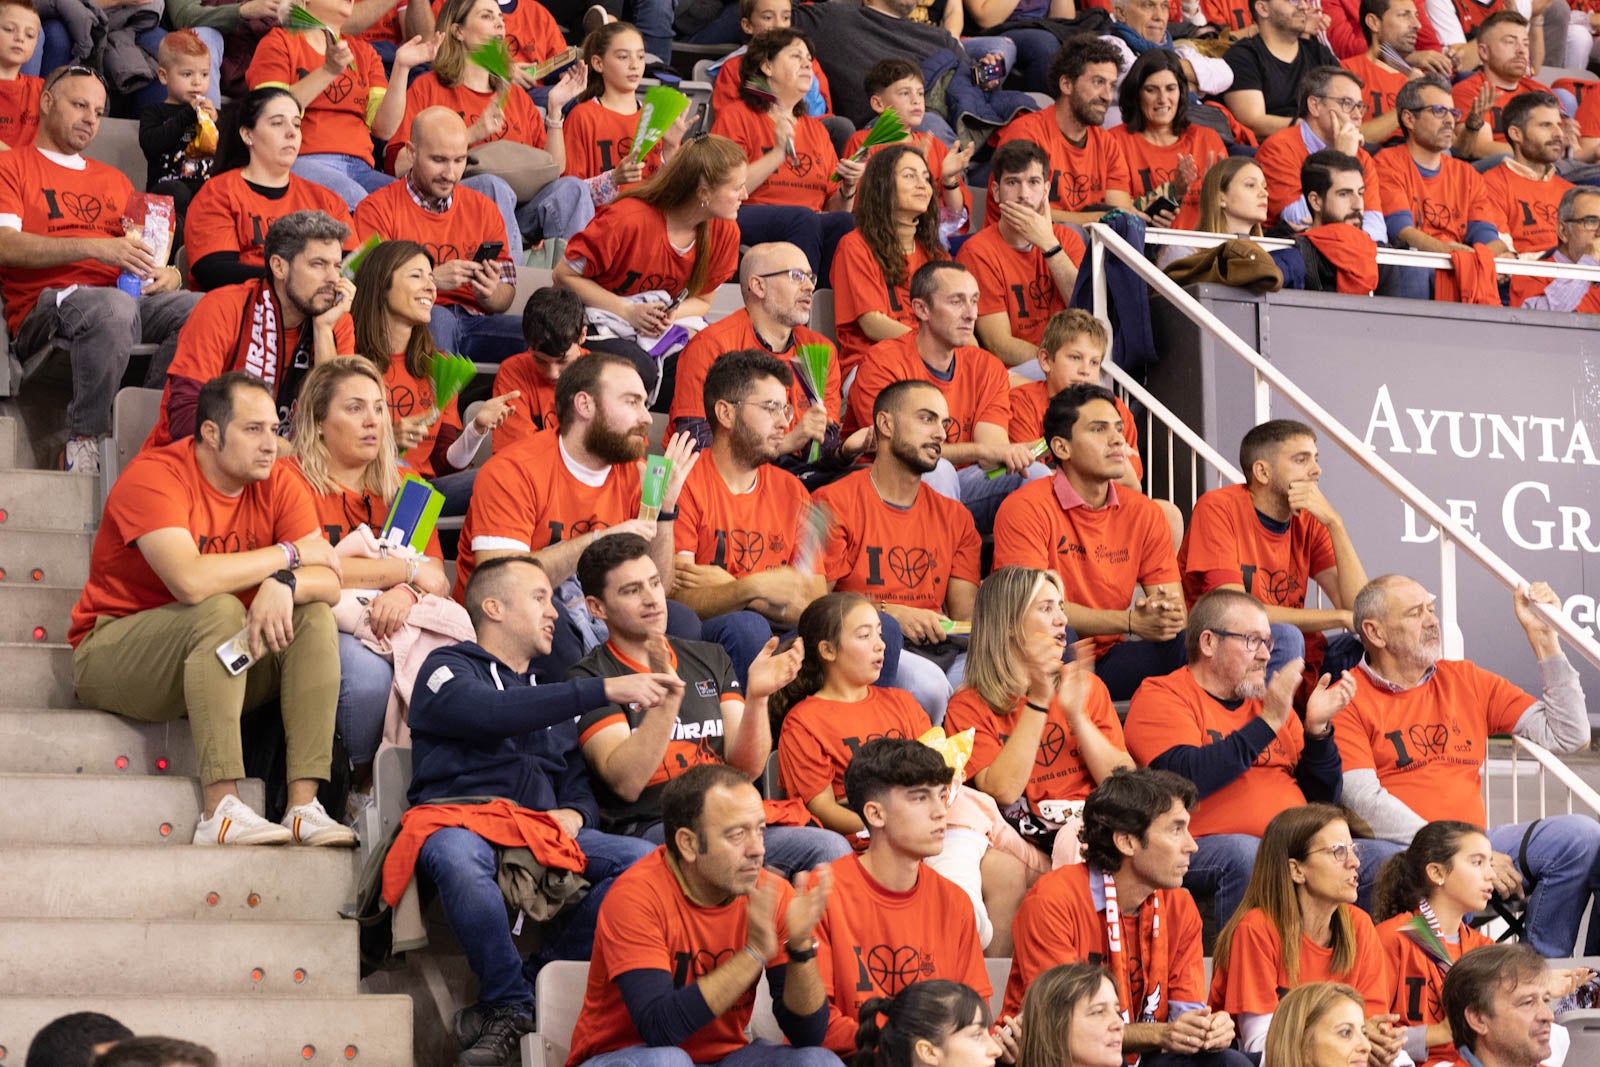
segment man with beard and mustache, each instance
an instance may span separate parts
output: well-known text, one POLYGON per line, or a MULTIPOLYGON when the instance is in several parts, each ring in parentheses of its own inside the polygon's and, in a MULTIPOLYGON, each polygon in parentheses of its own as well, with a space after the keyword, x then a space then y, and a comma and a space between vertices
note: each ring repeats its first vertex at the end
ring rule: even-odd
MULTIPOLYGON (((708 763, 726 763, 754 777, 763 773, 773 746, 767 698, 794 679, 804 651, 797 642, 781 654, 772 635, 738 674, 723 647, 710 642, 678 639, 667 634, 666 589, 641 537, 623 534, 600 540, 585 550, 578 563, 578 577, 592 615, 606 624, 610 637, 567 672, 569 680, 604 679, 652 673, 681 678, 683 686, 653 708, 619 701, 586 711, 576 723, 584 756, 602 788, 597 791, 603 829, 663 844, 661 796, 666 784, 692 767, 708 763)), ((802 825, 766 827, 767 862, 790 877, 850 853, 850 844, 836 832, 802 823, 809 818, 802 811, 795 820, 802 825)))
MULTIPOLYGON (((830 525, 823 567, 829 589, 866 595, 899 626, 908 648, 948 656, 947 666, 963 653, 947 640, 951 622, 970 620, 980 578, 981 541, 970 512, 960 503, 924 484, 924 476, 936 469, 943 455, 950 419, 945 395, 936 383, 920 378, 904 378, 879 391, 873 405, 871 426, 878 447, 872 465, 818 491, 814 500, 828 509, 830 525)), ((920 655, 900 658, 898 684, 916 698, 935 725, 940 723, 954 687, 939 664, 920 655)))
POLYGON ((1506 102, 1500 115, 1512 152, 1482 175, 1486 192, 1497 212, 1502 236, 1519 256, 1529 257, 1547 252, 1558 244, 1558 207, 1564 193, 1574 186, 1556 173, 1556 167, 1569 145, 1558 99, 1551 93, 1540 91, 1518 94, 1506 102))
POLYGON ((1552 1059, 1553 1013, 1548 992, 1547 962, 1538 951, 1526 944, 1496 944, 1471 951, 1448 969, 1440 997, 1458 1057, 1436 1062, 1435 1067, 1536 1067, 1552 1059))
MULTIPOLYGON (((1367 652, 1357 671, 1355 696, 1336 720, 1344 781, 1343 803, 1369 823, 1375 836, 1404 846, 1426 822, 1453 819, 1488 826, 1481 788, 1481 768, 1490 734, 1512 733, 1559 753, 1583 749, 1590 739, 1590 728, 1579 678, 1538 605, 1560 612, 1562 600, 1542 581, 1514 593, 1514 612, 1538 659, 1543 697, 1538 701, 1508 681, 1467 661, 1441 660, 1441 630, 1433 595, 1408 576, 1386 575, 1370 581, 1357 596, 1352 615, 1367 652)), ((1489 827, 1498 895, 1506 899, 1528 895, 1524 941, 1551 959, 1571 956, 1590 896, 1600 884, 1600 826, 1589 816, 1557 815, 1531 822, 1489 827)))
MULTIPOLYGON (((993 136, 997 147, 1014 140, 1029 140, 1044 150, 1050 159, 1048 178, 1053 221, 1083 225, 1097 221, 1107 208, 1132 210, 1132 175, 1126 157, 1115 137, 1103 128, 1122 69, 1122 51, 1099 36, 1082 35, 1070 39, 1057 54, 1050 67, 1050 82, 1056 93, 1055 107, 1038 110, 1009 122, 993 136)), ((992 223, 1002 217, 994 190, 990 191, 984 217, 992 223)))
POLYGON ((1337 56, 1315 36, 1307 36, 1311 8, 1301 0, 1251 0, 1251 10, 1259 33, 1236 39, 1223 56, 1234 72, 1232 88, 1222 96, 1227 107, 1240 122, 1252 130, 1262 142, 1294 122, 1299 89, 1306 75, 1319 66, 1338 66, 1337 56))
POLYGON ((1431 70, 1448 77, 1451 73, 1449 59, 1438 52, 1419 53, 1430 65, 1410 61, 1407 57, 1415 55, 1421 27, 1421 15, 1416 0, 1364 0, 1359 9, 1360 25, 1366 51, 1341 58, 1341 65, 1363 82, 1369 117, 1362 127, 1363 138, 1369 143, 1380 144, 1398 137, 1397 94, 1407 81, 1431 70), (1408 65, 1403 69, 1392 65, 1396 56, 1408 65))
POLYGON ((1427 299, 1428 271, 1377 263, 1376 252, 1380 244, 1363 228, 1366 221, 1382 218, 1378 212, 1365 210, 1366 203, 1374 202, 1365 181, 1365 170, 1357 158, 1326 148, 1307 157, 1300 170, 1301 204, 1308 228, 1294 236, 1306 268, 1305 289, 1427 299))
POLYGON ((287 434, 294 401, 304 378, 318 361, 356 351, 350 313, 355 291, 353 283, 341 276, 340 267, 349 227, 321 211, 299 211, 280 218, 269 227, 262 247, 268 277, 219 288, 203 295, 178 334, 177 348, 167 372, 158 421, 142 447, 148 449, 193 436, 196 429, 196 403, 202 384, 228 370, 244 370, 263 379, 275 395, 279 411, 279 451, 283 456, 293 452, 287 434))
POLYGON ((1448 82, 1434 74, 1410 80, 1398 95, 1396 104, 1406 142, 1383 150, 1374 159, 1381 183, 1380 206, 1385 216, 1390 244, 1435 252, 1466 251, 1479 244, 1488 245, 1496 255, 1507 251, 1498 238, 1495 210, 1488 197, 1482 176, 1469 164, 1449 153, 1456 140, 1458 110, 1453 103, 1448 82))
MULTIPOLYGON (((1335 681, 1324 675, 1307 699, 1303 725, 1293 703, 1304 661, 1293 660, 1268 682, 1265 674, 1273 643, 1265 606, 1245 592, 1219 588, 1199 598, 1189 614, 1186 641, 1188 664, 1168 675, 1147 679, 1133 696, 1124 729, 1129 751, 1140 765, 1171 771, 1195 783, 1199 798, 1190 828, 1199 846, 1182 883, 1193 894, 1214 897, 1216 915, 1233 915, 1242 899, 1266 825, 1280 812, 1310 802, 1338 803, 1340 792, 1340 762, 1331 724, 1335 714, 1349 702, 1357 685, 1352 671, 1335 681)), ((1363 863, 1363 891, 1368 893, 1378 864, 1363 863)))
POLYGON ((123 217, 134 191, 128 178, 111 166, 82 155, 96 137, 108 101, 104 79, 86 67, 68 65, 53 72, 41 88, 37 142, 0 154, 0 290, 14 355, 27 362, 57 346, 66 348, 72 368, 72 398, 65 411, 64 470, 95 475, 100 474, 100 441, 111 432, 112 405, 135 343, 160 344, 153 367, 165 367, 176 345, 178 331, 200 297, 182 290, 178 269, 156 259, 140 235, 124 233, 123 217))
POLYGON ((1266 139, 1255 156, 1268 182, 1269 226, 1281 219, 1287 229, 1303 227, 1313 218, 1303 201, 1301 170, 1310 154, 1330 149, 1358 159, 1368 200, 1375 206, 1359 223, 1376 242, 1387 238, 1382 215, 1376 208, 1379 186, 1374 161, 1362 146, 1361 115, 1363 106, 1363 85, 1354 75, 1338 66, 1324 66, 1309 71, 1300 88, 1297 122, 1266 139))
POLYGON ((1480 158, 1510 152, 1503 121, 1503 108, 1514 95, 1536 92, 1549 93, 1551 88, 1529 76, 1539 64, 1530 61, 1529 25, 1527 19, 1516 10, 1499 10, 1490 15, 1479 27, 1475 39, 1482 66, 1478 72, 1454 84, 1452 91, 1455 105, 1464 115, 1457 130, 1456 154, 1468 158, 1480 158))
MULTIPOLYGON (((1573 186, 1564 193, 1557 208, 1557 246, 1539 258, 1557 263, 1579 263, 1590 266, 1600 262, 1600 186, 1573 186)), ((1550 279, 1518 276, 1512 278, 1509 306, 1567 312, 1600 313, 1600 286, 1583 279, 1550 279)))

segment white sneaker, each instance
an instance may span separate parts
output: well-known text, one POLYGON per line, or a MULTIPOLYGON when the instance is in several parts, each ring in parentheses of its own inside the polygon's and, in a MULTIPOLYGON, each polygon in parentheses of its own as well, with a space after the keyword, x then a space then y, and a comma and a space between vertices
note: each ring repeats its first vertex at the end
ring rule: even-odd
POLYGON ((294 840, 298 844, 315 846, 354 847, 358 842, 356 833, 350 828, 336 821, 330 817, 318 800, 314 799, 307 804, 288 809, 281 826, 291 833, 294 840))
POLYGON ((202 817, 198 822, 193 841, 195 845, 281 845, 291 842, 294 836, 289 829, 272 823, 254 812, 237 796, 229 795, 219 803, 211 817, 202 817))
POLYGON ((67 472, 98 476, 100 472, 100 442, 97 437, 71 436, 66 441, 63 460, 63 469, 67 472))

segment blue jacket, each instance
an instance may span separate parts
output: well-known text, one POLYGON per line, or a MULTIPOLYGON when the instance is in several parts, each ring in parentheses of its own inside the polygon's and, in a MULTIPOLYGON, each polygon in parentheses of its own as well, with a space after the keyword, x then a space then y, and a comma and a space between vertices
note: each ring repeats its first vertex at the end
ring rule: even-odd
POLYGON ((585 712, 606 705, 603 679, 593 678, 535 686, 527 675, 515 672, 470 640, 432 652, 425 660, 412 695, 409 716, 413 747, 413 775, 407 798, 414 805, 443 797, 500 796, 535 812, 567 807, 583 813, 586 826, 598 825, 598 808, 580 749, 575 720, 585 712))

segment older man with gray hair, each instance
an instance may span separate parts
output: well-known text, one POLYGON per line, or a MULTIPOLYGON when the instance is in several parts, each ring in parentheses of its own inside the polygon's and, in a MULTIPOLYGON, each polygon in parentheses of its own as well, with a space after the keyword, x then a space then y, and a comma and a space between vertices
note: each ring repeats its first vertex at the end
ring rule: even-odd
MULTIPOLYGON (((1546 262, 1592 266, 1600 265, 1600 187, 1584 185, 1568 188, 1559 201, 1557 213, 1557 245, 1539 258, 1546 262)), ((1542 310, 1595 313, 1600 311, 1600 286, 1583 279, 1557 279, 1515 276, 1511 280, 1510 306, 1542 310)))

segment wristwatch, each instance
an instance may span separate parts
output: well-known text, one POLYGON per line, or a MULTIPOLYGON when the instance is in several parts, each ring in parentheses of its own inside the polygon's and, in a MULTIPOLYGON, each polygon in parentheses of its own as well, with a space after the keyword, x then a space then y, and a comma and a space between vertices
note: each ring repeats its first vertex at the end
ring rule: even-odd
POLYGON ((785 944, 785 948, 789 962, 796 963, 803 963, 814 959, 817 954, 817 944, 814 938, 811 945, 804 949, 796 949, 791 941, 785 944))
POLYGON ((292 595, 296 592, 296 577, 293 572, 287 569, 280 569, 271 573, 268 577, 286 586, 292 595))

